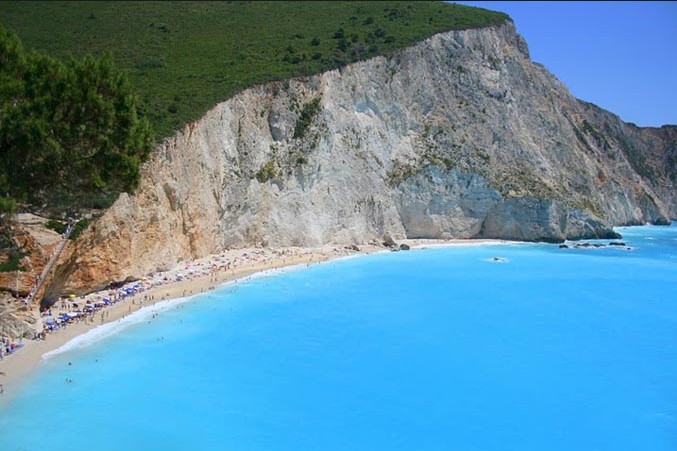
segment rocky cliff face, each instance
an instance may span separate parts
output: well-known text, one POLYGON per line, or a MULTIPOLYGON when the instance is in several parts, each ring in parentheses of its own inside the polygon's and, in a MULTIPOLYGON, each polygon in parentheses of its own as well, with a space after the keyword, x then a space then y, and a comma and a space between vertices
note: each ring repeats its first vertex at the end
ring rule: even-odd
POLYGON ((390 57, 379 57, 315 76, 250 88, 214 108, 207 115, 158 147, 145 168, 141 184, 135 196, 122 195, 110 210, 81 238, 79 248, 58 272, 69 287, 83 290, 172 266, 178 261, 248 244, 275 245, 317 245, 323 243, 361 243, 390 234, 396 237, 488 237, 527 240, 558 240, 612 235, 611 225, 664 221, 677 215, 677 197, 675 189, 676 128, 644 129, 625 123, 611 113, 578 100, 543 67, 530 61, 527 47, 510 22, 499 27, 442 33, 390 57))

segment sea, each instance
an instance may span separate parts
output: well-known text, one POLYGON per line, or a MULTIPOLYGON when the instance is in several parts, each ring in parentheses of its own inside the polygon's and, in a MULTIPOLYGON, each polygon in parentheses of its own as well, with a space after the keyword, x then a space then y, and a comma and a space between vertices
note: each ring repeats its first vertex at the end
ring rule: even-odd
POLYGON ((608 246, 609 240, 587 241, 605 245, 561 248, 555 244, 516 243, 433 247, 361 256, 262 274, 200 295, 148 307, 118 323, 103 326, 46 356, 40 366, 0 410, 0 451, 226 450, 231 451, 367 450, 552 451, 673 451, 677 450, 677 224, 668 225, 619 228, 624 245, 608 246))

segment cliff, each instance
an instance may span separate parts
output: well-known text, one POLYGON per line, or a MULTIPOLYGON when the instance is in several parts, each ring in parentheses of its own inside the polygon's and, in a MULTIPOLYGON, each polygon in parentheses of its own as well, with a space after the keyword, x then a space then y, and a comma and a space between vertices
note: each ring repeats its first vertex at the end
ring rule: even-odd
POLYGON ((556 241, 572 238, 613 236, 612 225, 664 222, 677 216, 676 177, 676 127, 638 128, 595 106, 575 99, 563 84, 541 66, 530 61, 527 45, 509 22, 501 26, 444 33, 387 57, 379 57, 315 76, 250 88, 211 109, 204 117, 158 147, 144 168, 140 187, 133 196, 125 194, 84 234, 71 258, 59 268, 53 291, 66 287, 82 291, 100 287, 112 280, 141 277, 150 272, 171 267, 178 261, 245 245, 304 245, 361 243, 388 234, 397 237, 463 238, 478 237, 556 241))

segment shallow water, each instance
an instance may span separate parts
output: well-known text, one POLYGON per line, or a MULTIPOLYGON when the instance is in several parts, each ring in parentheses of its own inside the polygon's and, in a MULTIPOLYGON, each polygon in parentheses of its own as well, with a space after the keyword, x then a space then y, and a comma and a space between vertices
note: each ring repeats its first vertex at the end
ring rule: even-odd
POLYGON ((627 246, 583 249, 559 249, 557 245, 521 244, 438 248, 372 255, 312 266, 235 284, 167 306, 154 317, 147 311, 102 341, 95 334, 44 362, 43 367, 0 414, 0 450, 255 450, 677 450, 677 226, 620 228, 627 246))

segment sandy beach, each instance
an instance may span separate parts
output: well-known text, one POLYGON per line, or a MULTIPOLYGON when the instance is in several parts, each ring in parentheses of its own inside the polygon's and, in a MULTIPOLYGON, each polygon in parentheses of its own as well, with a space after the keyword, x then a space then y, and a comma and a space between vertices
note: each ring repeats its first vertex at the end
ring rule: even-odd
MULTIPOLYGON (((47 334, 44 340, 23 340, 23 347, 0 361, 0 379, 4 392, 0 398, 0 403, 7 402, 26 378, 39 367, 44 355, 59 348, 75 338, 104 324, 115 322, 145 307, 169 300, 197 294, 211 290, 225 283, 245 278, 260 272, 299 265, 309 265, 342 257, 389 251, 386 247, 374 245, 361 245, 359 251, 336 245, 326 245, 318 248, 255 248, 232 250, 188 262, 181 262, 170 271, 150 275, 138 283, 145 287, 142 291, 126 297, 118 302, 96 311, 89 317, 47 334)), ((397 244, 406 244, 413 248, 440 246, 500 244, 507 242, 498 240, 400 240, 397 244)), ((88 301, 94 302, 110 295, 108 290, 71 300, 83 305, 88 301)), ((43 319, 37 326, 36 331, 42 330, 43 319)), ((72 303, 64 300, 63 305, 72 303)))

